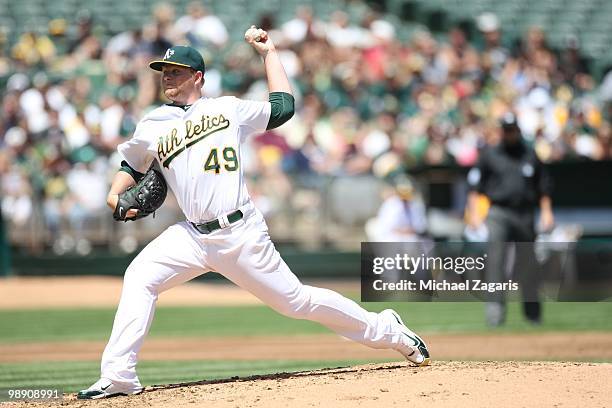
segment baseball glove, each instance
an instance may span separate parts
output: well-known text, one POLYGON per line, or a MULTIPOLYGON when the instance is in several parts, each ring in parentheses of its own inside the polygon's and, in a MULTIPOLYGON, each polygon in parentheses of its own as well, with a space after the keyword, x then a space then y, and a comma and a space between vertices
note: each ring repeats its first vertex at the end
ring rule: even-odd
POLYGON ((147 172, 138 183, 119 195, 118 202, 113 214, 114 220, 121 221, 136 220, 147 216, 156 211, 163 203, 167 194, 167 185, 163 176, 158 170, 151 168, 147 172), (137 215, 126 219, 126 215, 129 209, 138 209, 137 215))

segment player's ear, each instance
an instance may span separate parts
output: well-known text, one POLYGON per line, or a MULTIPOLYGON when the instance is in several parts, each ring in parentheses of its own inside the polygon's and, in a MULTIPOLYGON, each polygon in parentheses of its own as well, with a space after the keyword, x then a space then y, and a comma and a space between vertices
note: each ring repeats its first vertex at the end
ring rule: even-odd
POLYGON ((199 80, 200 81, 199 84, 201 89, 203 86, 205 81, 203 72, 201 71, 196 71, 196 74, 195 81, 197 85, 199 80))

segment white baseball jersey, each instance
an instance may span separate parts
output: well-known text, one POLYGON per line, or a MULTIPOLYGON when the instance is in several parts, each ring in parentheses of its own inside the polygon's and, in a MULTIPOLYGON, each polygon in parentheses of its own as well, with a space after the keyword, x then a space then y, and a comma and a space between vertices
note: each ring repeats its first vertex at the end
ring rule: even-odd
POLYGON ((164 105, 153 110, 140 121, 132 138, 118 146, 118 151, 132 168, 140 172, 145 172, 153 160, 157 160, 167 183, 176 197, 179 205, 188 220, 197 223, 207 221, 228 213, 247 203, 249 196, 243 176, 240 155, 240 146, 245 137, 265 130, 269 121, 271 109, 269 102, 247 101, 232 97, 208 98, 202 97, 186 110, 178 106, 164 105))

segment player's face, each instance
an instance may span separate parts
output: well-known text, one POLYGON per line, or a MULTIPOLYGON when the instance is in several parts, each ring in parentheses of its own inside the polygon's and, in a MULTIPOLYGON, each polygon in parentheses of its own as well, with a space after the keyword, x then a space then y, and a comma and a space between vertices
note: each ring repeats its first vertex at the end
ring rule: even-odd
POLYGON ((162 88, 166 97, 172 101, 177 102, 182 102, 197 90, 196 85, 196 80, 197 72, 190 68, 170 65, 162 66, 162 74, 161 78, 162 84, 162 88))

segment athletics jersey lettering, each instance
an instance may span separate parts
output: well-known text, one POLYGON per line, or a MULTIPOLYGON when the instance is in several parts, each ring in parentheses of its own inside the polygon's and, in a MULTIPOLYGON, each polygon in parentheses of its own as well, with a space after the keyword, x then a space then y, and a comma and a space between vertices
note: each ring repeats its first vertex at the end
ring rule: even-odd
POLYGON ((184 138, 179 135, 179 130, 175 127, 166 135, 158 138, 157 147, 157 151, 158 159, 164 168, 168 168, 171 161, 186 149, 192 146, 215 132, 228 128, 231 122, 223 116, 223 113, 215 116, 207 115, 202 115, 201 120, 196 122, 189 120, 184 122, 185 127, 184 138))
POLYGON ((200 98, 187 108, 163 105, 146 114, 137 126, 134 137, 118 146, 118 151, 132 168, 144 173, 154 161, 166 180, 186 218, 190 221, 200 223, 233 211, 250 200, 243 173, 241 145, 249 136, 265 130, 270 118, 270 102, 248 101, 229 96, 215 98, 200 98))

